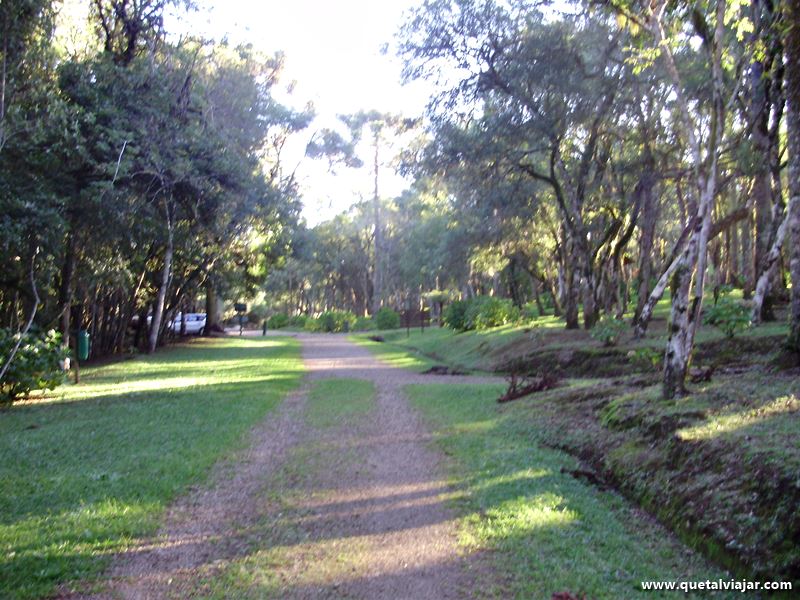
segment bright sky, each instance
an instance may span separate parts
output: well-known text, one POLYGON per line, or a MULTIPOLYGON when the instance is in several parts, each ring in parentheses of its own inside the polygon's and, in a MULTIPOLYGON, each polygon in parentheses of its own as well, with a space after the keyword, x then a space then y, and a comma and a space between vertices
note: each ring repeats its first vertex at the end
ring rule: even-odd
MULTIPOLYGON (((429 96, 429 88, 421 81, 404 87, 400 83, 400 61, 393 54, 394 36, 402 23, 404 12, 422 0, 199 0, 200 12, 181 25, 218 39, 226 35, 231 42, 252 42, 257 49, 270 53, 281 50, 286 54, 285 83, 297 81, 293 94, 298 107, 312 101, 319 117, 294 149, 304 196, 304 218, 313 225, 345 210, 360 197, 372 197, 372 179, 369 168, 359 170, 337 169, 337 175, 327 173, 327 162, 301 159, 305 144, 316 129, 334 125, 338 114, 369 110, 398 113, 411 117, 421 115, 429 96), (389 43, 389 53, 383 56, 381 47, 389 43)), ((397 194, 409 184, 386 167, 380 174, 380 195, 390 197, 397 194)))

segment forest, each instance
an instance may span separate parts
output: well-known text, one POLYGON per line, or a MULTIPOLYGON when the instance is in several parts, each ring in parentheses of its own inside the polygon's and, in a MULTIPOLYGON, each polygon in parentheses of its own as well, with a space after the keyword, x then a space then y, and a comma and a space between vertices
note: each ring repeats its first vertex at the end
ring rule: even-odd
POLYGON ((333 220, 309 228, 298 216, 301 200, 294 176, 280 160, 285 140, 308 127, 314 108, 298 111, 275 101, 272 92, 279 83, 282 56, 261 56, 251 48, 185 37, 172 39, 163 28, 163 12, 179 2, 91 2, 95 37, 69 51, 58 34, 58 2, 4 2, 0 155, 3 242, 0 312, 7 346, 18 331, 59 331, 64 342, 80 328, 91 333, 91 357, 157 348, 179 312, 206 307, 209 333, 218 326, 224 309, 238 299, 256 298, 255 321, 276 314, 312 316, 339 309, 366 318, 385 306, 398 311, 421 308, 439 316, 446 303, 484 296, 508 300, 513 311, 562 317, 566 328, 615 327, 625 317, 637 338, 645 335, 656 304, 666 293, 671 303, 671 330, 664 361, 664 396, 682 393, 705 295, 718 299, 738 289, 743 302, 726 303, 723 317, 753 324, 789 317, 788 349, 800 347, 800 289, 791 283, 800 277, 797 157, 797 43, 791 3, 753 2, 668 3, 604 2, 552 6, 546 2, 428 2, 411 14, 396 39, 407 79, 427 78, 437 84, 425 115, 412 118, 373 111, 341 116, 343 129, 318 132, 306 153, 374 177, 374 194, 333 220), (380 172, 389 165, 414 181, 398 198, 381 197, 380 172))
MULTIPOLYGON (((380 197, 377 159, 393 139, 407 139, 409 124, 392 115, 368 114, 345 118, 353 140, 366 133, 375 156, 367 161, 375 178, 375 195, 332 221, 296 232, 291 254, 266 279, 271 298, 289 314, 345 309, 362 316, 386 304, 402 312, 416 306, 437 314, 445 303, 489 296, 506 301, 493 325, 547 313, 563 319, 565 328, 623 330, 623 320, 637 339, 645 336, 658 300, 670 298, 670 335, 664 355, 664 396, 682 395, 697 329, 703 321, 704 297, 713 301, 713 318, 735 329, 788 318, 791 324, 785 347, 798 352, 798 242, 797 89, 797 39, 792 3, 754 2, 671 3, 601 2, 554 6, 546 2, 430 2, 416 11, 397 35, 407 80, 427 78, 438 88, 415 135, 395 154, 397 168, 414 176, 412 188, 395 199, 380 197)), ((332 132, 328 152, 352 159, 351 148, 332 132)))

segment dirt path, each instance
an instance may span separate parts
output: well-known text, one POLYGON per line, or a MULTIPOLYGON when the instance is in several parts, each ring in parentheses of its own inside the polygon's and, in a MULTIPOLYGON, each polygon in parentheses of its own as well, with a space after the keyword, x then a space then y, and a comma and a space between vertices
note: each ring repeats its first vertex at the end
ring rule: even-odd
POLYGON ((253 433, 252 447, 236 459, 218 465, 208 485, 181 498, 169 511, 157 538, 116 558, 105 591, 92 598, 186 598, 215 593, 237 598, 241 592, 258 597, 305 598, 455 598, 484 597, 490 585, 482 556, 463 556, 457 546, 455 517, 446 500, 455 493, 445 482, 441 457, 429 445, 430 436, 401 391, 409 383, 477 382, 480 378, 423 376, 382 364, 366 350, 337 335, 299 335, 309 375, 303 389, 287 398, 253 433), (363 417, 318 430, 307 424, 304 414, 308 391, 315 380, 341 377, 371 380, 377 392, 376 406, 363 417), (238 574, 228 588, 220 585, 218 577, 234 568, 238 574), (242 575, 242 569, 258 571, 259 576, 242 575))

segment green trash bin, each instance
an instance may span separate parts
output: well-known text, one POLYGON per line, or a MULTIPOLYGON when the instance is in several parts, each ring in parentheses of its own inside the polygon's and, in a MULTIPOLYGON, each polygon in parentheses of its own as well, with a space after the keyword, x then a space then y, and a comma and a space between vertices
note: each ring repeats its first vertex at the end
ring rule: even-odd
POLYGON ((88 359, 90 350, 90 336, 86 330, 82 329, 78 331, 77 342, 77 353, 79 361, 84 361, 88 359))

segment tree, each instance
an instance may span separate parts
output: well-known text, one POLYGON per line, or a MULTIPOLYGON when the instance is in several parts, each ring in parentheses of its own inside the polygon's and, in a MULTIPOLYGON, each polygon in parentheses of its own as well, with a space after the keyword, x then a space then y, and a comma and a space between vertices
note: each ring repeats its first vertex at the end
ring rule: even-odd
POLYGON ((800 26, 800 2, 796 0, 786 0, 784 5, 785 17, 784 45, 786 52, 786 80, 787 124, 789 147, 789 189, 788 226, 791 232, 790 269, 792 285, 790 319, 789 347, 796 352, 800 352, 800 26))

